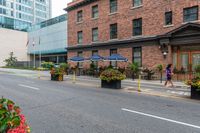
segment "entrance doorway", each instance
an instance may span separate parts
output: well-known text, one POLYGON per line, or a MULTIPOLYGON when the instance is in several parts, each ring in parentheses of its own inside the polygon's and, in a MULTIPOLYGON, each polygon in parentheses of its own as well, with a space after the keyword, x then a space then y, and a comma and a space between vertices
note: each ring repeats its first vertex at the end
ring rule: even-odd
POLYGON ((184 46, 180 47, 174 47, 173 50, 173 64, 176 69, 180 70, 184 70, 186 72, 194 72, 196 66, 200 64, 200 46, 184 46))

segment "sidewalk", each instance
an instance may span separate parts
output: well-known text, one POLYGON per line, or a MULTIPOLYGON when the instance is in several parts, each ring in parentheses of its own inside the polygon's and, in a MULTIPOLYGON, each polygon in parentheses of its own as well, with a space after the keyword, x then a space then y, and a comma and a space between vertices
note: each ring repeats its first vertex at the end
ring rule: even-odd
MULTIPOLYGON (((175 87, 174 88, 170 88, 164 87, 164 82, 166 81, 163 81, 163 83, 160 83, 160 81, 156 80, 155 81, 151 80, 150 81, 146 80, 141 80, 141 92, 138 92, 138 79, 134 80, 130 79, 127 79, 122 81, 122 88, 124 88, 120 91, 131 93, 139 93, 152 95, 157 96, 168 97, 185 98, 189 98, 190 96, 190 88, 182 82, 174 82, 175 87)), ((77 76, 76 79, 76 81, 80 84, 81 81, 84 84, 95 84, 93 85, 99 84, 99 88, 101 83, 101 82, 99 78, 92 77, 86 76, 77 76)), ((70 80, 72 80, 72 75, 68 75, 65 79, 70 80)))
MULTIPOLYGON (((138 92, 138 79, 133 80, 131 79, 127 79, 122 81, 122 88, 120 91, 128 93, 134 93, 150 95, 163 97, 176 98, 189 98, 190 94, 190 88, 187 86, 182 82, 174 82, 175 88, 167 88, 163 86, 164 82, 166 81, 163 81, 163 83, 159 83, 161 82, 157 80, 153 81, 155 80, 147 81, 149 80, 141 80, 141 92, 138 92)), ((0 68, 0 72, 7 73, 14 75, 27 77, 30 78, 38 78, 40 75, 40 79, 43 80, 50 80, 50 72, 48 71, 42 71, 24 70, 14 69, 0 68)), ((87 76, 76 76, 76 81, 75 85, 83 85, 92 87, 96 88, 100 88, 101 82, 102 81, 98 78, 87 76)), ((73 75, 65 75, 64 78, 65 81, 64 82, 73 84, 73 75)))

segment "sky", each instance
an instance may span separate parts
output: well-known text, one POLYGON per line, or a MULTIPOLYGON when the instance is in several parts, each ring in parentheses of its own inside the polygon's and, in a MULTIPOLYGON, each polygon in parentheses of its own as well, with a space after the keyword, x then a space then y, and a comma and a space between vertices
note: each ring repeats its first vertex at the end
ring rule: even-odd
POLYGON ((63 14, 66 13, 63 9, 67 7, 67 3, 71 2, 73 0, 52 0, 52 17, 55 17, 63 14))

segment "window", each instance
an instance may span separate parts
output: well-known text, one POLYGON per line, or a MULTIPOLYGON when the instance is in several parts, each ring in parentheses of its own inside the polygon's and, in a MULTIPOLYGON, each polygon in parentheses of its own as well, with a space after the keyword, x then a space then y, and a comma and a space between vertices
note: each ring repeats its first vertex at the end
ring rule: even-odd
POLYGON ((133 36, 143 35, 142 34, 142 18, 138 19, 133 20, 133 36))
POLYGON ((172 25, 172 11, 168 12, 166 12, 165 15, 165 25, 172 25))
POLYGON ((133 0, 133 7, 137 7, 142 5, 142 0, 133 0))
POLYGON ((82 44, 83 40, 83 32, 81 31, 80 30, 77 34, 77 42, 78 44, 82 44))
MULTIPOLYGON (((78 68, 83 68, 83 62, 78 62, 77 66, 78 64, 78 68)), ((81 51, 78 52, 78 57, 83 57, 83 52, 81 51)))
POLYGON ((98 5, 96 5, 92 7, 92 18, 98 18, 98 5))
POLYGON ((93 28, 92 31, 92 41, 94 42, 98 41, 98 28, 93 28))
POLYGON ((134 48, 133 49, 133 62, 138 63, 138 64, 141 68, 142 64, 142 48, 140 47, 136 47, 134 48))
POLYGON ((118 35, 117 34, 117 24, 111 24, 110 27, 110 39, 116 39, 118 35))
POLYGON ((110 0, 110 13, 118 12, 117 11, 117 0, 110 0))
MULTIPOLYGON (((110 49, 110 55, 115 54, 117 54, 117 49, 110 49)), ((110 64, 111 66, 116 67, 117 67, 117 62, 115 61, 111 61, 110 64)))
POLYGON ((196 7, 185 8, 183 12, 184 15, 183 18, 184 16, 183 21, 186 22, 198 20, 198 6, 194 6, 196 7))
POLYGON ((82 11, 78 11, 77 14, 77 22, 79 22, 83 21, 83 11, 81 10, 82 11))

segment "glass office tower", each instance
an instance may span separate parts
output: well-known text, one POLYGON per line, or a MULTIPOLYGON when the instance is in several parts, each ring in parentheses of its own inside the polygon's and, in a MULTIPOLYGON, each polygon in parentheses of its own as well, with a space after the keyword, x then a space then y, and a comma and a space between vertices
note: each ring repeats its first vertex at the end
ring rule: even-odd
POLYGON ((50 18, 51 18, 51 0, 0 0, 0 27, 8 28, 18 30, 22 30, 26 31, 29 26, 36 23, 44 21, 50 18))

